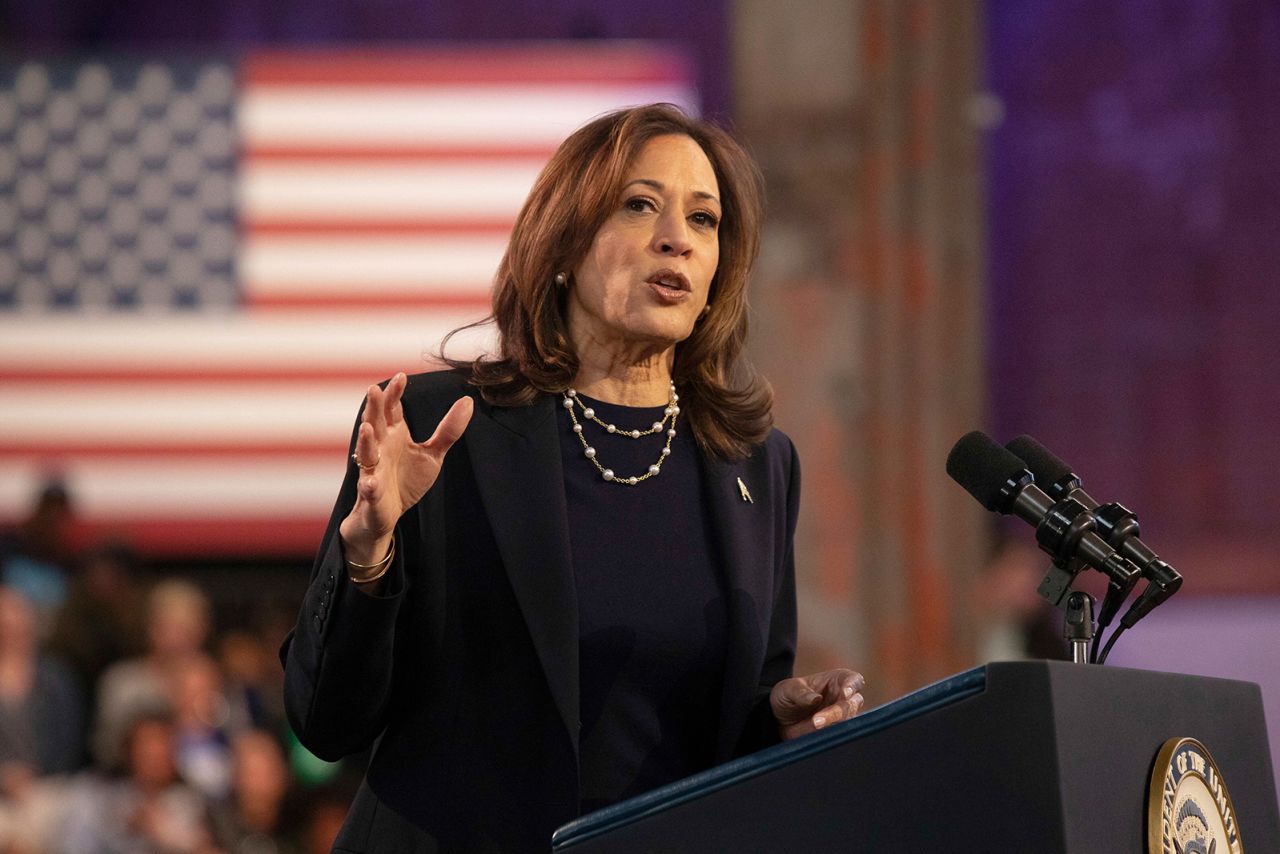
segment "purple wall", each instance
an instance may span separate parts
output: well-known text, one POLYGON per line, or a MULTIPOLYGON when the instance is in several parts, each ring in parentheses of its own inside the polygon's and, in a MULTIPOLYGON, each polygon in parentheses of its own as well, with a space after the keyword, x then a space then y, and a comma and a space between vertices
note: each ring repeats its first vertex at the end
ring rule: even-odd
POLYGON ((1024 431, 1036 436, 1084 475, 1095 498, 1121 501, 1139 512, 1145 536, 1188 576, 1186 591, 1280 591, 1275 558, 1280 500, 1280 345, 1280 4, 1259 0, 1222 3, 1217 0, 1030 0, 987 5, 989 87, 1005 103, 1006 119, 990 137, 988 150, 991 311, 989 374, 993 428, 1002 440, 1024 431))

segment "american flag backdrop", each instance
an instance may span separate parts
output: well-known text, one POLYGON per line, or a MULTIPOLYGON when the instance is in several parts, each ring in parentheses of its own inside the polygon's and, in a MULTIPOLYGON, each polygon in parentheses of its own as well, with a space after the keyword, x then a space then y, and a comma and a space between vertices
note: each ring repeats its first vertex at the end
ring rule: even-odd
MULTIPOLYGON (((271 52, 236 58, 29 60, 0 65, 0 524, 20 519, 48 475, 64 479, 88 537, 119 533, 150 553, 177 556, 302 555, 314 550, 344 470, 346 443, 365 386, 401 370, 420 370, 446 331, 486 315, 490 283, 516 211, 539 169, 566 133, 601 112, 628 104, 667 100, 694 109, 691 69, 680 53, 649 45, 566 44, 533 48, 456 48, 408 52, 271 52)), ((459 342, 455 353, 467 356, 487 346, 486 332, 459 342)))

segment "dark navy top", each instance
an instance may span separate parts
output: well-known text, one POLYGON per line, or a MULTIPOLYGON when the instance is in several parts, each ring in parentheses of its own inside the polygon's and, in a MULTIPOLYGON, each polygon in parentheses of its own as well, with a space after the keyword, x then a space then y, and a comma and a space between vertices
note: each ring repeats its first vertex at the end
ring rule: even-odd
MULTIPOLYGON (((581 715, 580 777, 584 813, 705 769, 713 764, 728 632, 727 605, 705 503, 698 448, 682 417, 661 474, 633 486, 605 482, 585 453, 565 409, 557 412, 579 613, 581 715)), ((666 440, 665 432, 634 440, 610 434, 574 410, 600 463, 622 477, 643 475, 658 459, 666 440)), ((663 417, 663 407, 642 408, 613 405, 582 397, 603 422, 644 430, 663 417)))

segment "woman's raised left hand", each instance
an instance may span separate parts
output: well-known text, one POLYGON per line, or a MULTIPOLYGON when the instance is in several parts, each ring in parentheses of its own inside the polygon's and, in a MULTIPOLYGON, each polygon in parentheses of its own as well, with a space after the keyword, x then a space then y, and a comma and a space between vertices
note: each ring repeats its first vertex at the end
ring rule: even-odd
POLYGON ((783 739, 788 740, 813 732, 835 722, 853 717, 861 710, 865 702, 861 692, 866 682, 861 674, 849 669, 839 668, 807 676, 784 679, 775 684, 770 695, 771 707, 783 739))

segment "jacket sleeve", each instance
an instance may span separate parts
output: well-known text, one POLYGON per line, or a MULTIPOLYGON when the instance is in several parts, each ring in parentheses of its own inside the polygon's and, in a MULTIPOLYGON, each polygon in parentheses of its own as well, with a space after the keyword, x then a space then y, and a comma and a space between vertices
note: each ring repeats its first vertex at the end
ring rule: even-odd
POLYGON ((770 693, 775 683, 792 676, 796 651, 797 617, 794 551, 800 496, 800 463, 793 444, 787 439, 785 443, 787 464, 785 469, 787 479, 785 537, 782 553, 782 562, 775 586, 769 636, 754 703, 735 751, 737 757, 779 743, 781 736, 769 702, 770 693))
MULTIPOLYGON (((302 744, 320 758, 331 761, 367 748, 384 728, 392 684, 396 619, 405 597, 406 583, 403 538, 412 509, 398 522, 396 534, 399 544, 378 596, 363 592, 349 580, 338 526, 354 506, 358 468, 348 461, 346 475, 312 571, 295 628, 285 638, 279 654, 285 670, 284 698, 288 720, 302 744)), ((354 429, 350 451, 354 450, 354 429)))

